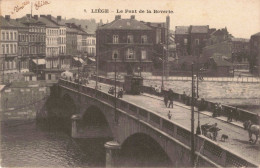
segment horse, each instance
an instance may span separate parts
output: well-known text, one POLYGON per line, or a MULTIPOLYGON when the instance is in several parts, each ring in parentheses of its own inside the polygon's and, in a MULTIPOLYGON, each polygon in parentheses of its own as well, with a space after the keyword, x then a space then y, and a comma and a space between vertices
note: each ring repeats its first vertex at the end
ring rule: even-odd
POLYGON ((258 139, 258 137, 260 133, 260 126, 258 125, 256 125, 252 124, 250 120, 246 121, 243 123, 244 129, 248 131, 249 135, 249 141, 252 142, 254 143, 252 144, 256 144, 256 143, 258 139), (253 133, 256 137, 256 138, 254 142, 253 141, 252 137, 253 133))

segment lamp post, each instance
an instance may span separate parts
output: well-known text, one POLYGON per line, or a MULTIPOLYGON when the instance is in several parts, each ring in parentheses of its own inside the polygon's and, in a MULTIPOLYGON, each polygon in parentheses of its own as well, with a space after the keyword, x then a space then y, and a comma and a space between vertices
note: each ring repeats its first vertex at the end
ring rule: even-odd
POLYGON ((192 64, 192 83, 191 87, 192 95, 192 100, 191 105, 192 103, 191 114, 191 166, 193 167, 195 164, 195 151, 194 136, 194 81, 193 66, 193 62, 192 64))
POLYGON ((115 95, 114 93, 115 103, 114 101, 115 105, 114 103, 115 116, 115 120, 117 124, 118 120, 117 112, 116 108, 117 104, 116 99, 117 101, 116 96, 116 65, 117 53, 115 53, 114 56, 114 60, 115 60, 114 64, 115 72, 115 77, 114 75, 115 80, 114 78, 115 83, 114 88, 115 86, 115 95))
POLYGON ((162 58, 163 68, 162 78, 161 85, 161 89, 164 89, 164 46, 163 49, 163 60, 162 58))
POLYGON ((198 123, 196 131, 196 134, 199 135, 201 134, 200 123, 200 112, 199 108, 200 104, 199 99, 199 88, 198 90, 199 86, 199 57, 200 53, 198 53, 197 58, 197 92, 196 96, 198 104, 197 107, 198 105, 198 123))
POLYGON ((7 54, 4 55, 3 68, 3 85, 5 82, 5 71, 4 73, 5 69, 5 65, 7 54))
MULTIPOLYGON (((99 50, 97 50, 98 52, 96 54, 96 84, 95 88, 98 89, 98 68, 99 54, 99 50)), ((99 40, 97 41, 98 47, 100 47, 99 43, 100 44, 99 42, 100 40, 99 37, 100 39, 99 34, 99 32, 98 34, 99 30, 99 25, 98 23, 97 31, 96 35, 97 34, 96 40, 99 40)))

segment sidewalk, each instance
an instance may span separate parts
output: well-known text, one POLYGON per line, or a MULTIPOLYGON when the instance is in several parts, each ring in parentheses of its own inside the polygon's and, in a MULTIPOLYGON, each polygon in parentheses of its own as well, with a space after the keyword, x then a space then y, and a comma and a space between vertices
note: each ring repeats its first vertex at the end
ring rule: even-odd
MULTIPOLYGON (((227 122, 227 117, 223 116, 219 116, 221 117, 215 117, 215 119, 217 119, 223 122, 231 124, 241 128, 245 128, 243 126, 243 123, 239 121, 237 121, 227 122)), ((191 110, 191 106, 188 106, 182 103, 175 101, 174 100, 174 105, 178 106, 191 110)), ((157 99, 163 101, 163 98, 159 96, 151 95, 152 94, 143 93, 144 96, 146 96, 157 99)), ((207 116, 212 117, 212 112, 206 111, 202 111, 199 113, 207 116)), ((195 108, 194 106, 194 111, 196 112, 198 111, 196 106, 195 108)))

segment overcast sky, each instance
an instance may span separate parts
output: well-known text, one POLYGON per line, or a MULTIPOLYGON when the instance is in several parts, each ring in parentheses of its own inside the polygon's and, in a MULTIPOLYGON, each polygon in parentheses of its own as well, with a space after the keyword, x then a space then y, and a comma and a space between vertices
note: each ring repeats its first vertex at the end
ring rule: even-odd
MULTIPOLYGON (((50 4, 41 6, 37 11, 33 5, 32 14, 50 14, 54 16, 60 15, 67 18, 89 19, 94 18, 98 21, 102 19, 104 23, 108 20, 110 23, 118 13, 116 13, 116 9, 123 10, 127 9, 132 10, 137 10, 138 13, 134 13, 137 20, 141 20, 149 22, 162 22, 166 20, 167 14, 146 13, 147 8, 152 11, 155 10, 171 10, 175 13, 170 14, 171 29, 174 30, 175 26, 186 25, 208 25, 212 28, 221 28, 226 26, 229 32, 230 32, 236 37, 249 38, 253 34, 260 32, 260 0, 47 0, 50 4), (91 9, 109 9, 109 13, 91 13, 91 9), (140 8, 146 12, 144 13, 139 13, 140 8)), ((44 0, 37 1, 35 0, 1 0, 1 15, 11 15, 11 18, 21 17, 31 12, 31 2, 36 3, 44 0), (29 4, 24 6, 24 8, 12 14, 16 5, 22 7, 22 2, 29 2, 29 4)), ((121 18, 129 18, 131 14, 132 13, 121 13, 121 18)))

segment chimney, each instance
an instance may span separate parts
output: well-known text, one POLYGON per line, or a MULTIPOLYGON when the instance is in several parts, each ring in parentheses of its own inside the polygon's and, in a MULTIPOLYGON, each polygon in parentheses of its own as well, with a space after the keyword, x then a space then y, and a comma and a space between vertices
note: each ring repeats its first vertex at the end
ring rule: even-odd
POLYGON ((121 15, 116 15, 115 18, 115 20, 121 19, 121 15))
POLYGON ((85 28, 88 29, 88 26, 86 24, 85 28))
POLYGON ((8 21, 10 21, 10 15, 5 15, 5 19, 8 21))
POLYGON ((135 15, 131 15, 130 19, 131 17, 131 19, 135 19, 135 15))
POLYGON ((51 15, 47 15, 47 17, 50 21, 51 19, 51 15))
POLYGON ((35 15, 32 17, 36 20, 38 20, 38 15, 35 15))
POLYGON ((81 30, 81 25, 79 25, 78 26, 81 30))
POLYGON ((61 16, 57 16, 57 22, 60 22, 61 20, 61 16))
POLYGON ((146 23, 148 24, 146 25, 151 26, 151 23, 149 22, 146 23))
POLYGON ((31 14, 26 14, 27 19, 28 18, 31 18, 31 14))

